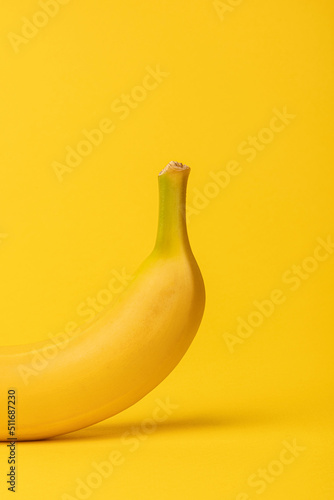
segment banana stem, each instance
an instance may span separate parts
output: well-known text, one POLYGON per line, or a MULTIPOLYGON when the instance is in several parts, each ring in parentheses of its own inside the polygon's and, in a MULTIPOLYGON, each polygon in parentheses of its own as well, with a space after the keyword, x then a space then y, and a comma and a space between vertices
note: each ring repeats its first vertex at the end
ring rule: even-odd
POLYGON ((160 173, 158 178, 159 186, 159 212, 158 229, 155 248, 159 253, 170 254, 178 253, 185 250, 190 250, 190 246, 187 232, 186 217, 186 193, 188 177, 190 172, 190 168, 182 163, 170 162, 160 173))

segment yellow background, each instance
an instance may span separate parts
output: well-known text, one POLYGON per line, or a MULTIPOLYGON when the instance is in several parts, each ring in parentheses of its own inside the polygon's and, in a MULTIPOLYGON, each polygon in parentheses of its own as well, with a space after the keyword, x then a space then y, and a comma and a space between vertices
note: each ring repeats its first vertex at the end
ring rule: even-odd
MULTIPOLYGON (((65 493, 75 496, 76 478, 84 479, 93 471, 91 463, 104 461, 113 450, 119 450, 126 459, 88 498, 124 500, 205 499, 209 500, 288 499, 334 499, 333 372, 333 254, 293 292, 282 280, 282 274, 312 255, 318 239, 334 235, 333 220, 333 53, 334 9, 331 0, 275 1, 256 0, 226 1, 219 12, 212 1, 148 0, 115 2, 84 0, 63 5, 52 19, 15 52, 8 33, 21 34, 23 16, 30 20, 41 8, 37 1, 25 0, 0 7, 1 100, 0 235, 0 264, 1 344, 13 344, 40 340, 61 331, 69 321, 83 323, 76 306, 105 287, 113 270, 133 272, 151 250, 154 243, 158 210, 157 174, 171 159, 190 165, 188 204, 194 209, 189 219, 190 239, 206 283, 207 305, 203 321, 192 347, 175 371, 155 390, 131 409, 94 427, 50 441, 18 444, 17 499, 63 499, 65 493), (51 164, 64 161, 66 146, 76 147, 83 138, 82 129, 95 129, 103 117, 114 121, 115 129, 60 183, 51 164), (223 335, 236 333, 238 315, 245 319, 255 308, 252 302, 267 299, 274 289, 281 289, 287 300, 231 353, 223 335), (143 82, 148 66, 169 73, 124 120, 109 106, 143 82), (277 459, 287 440, 304 448, 300 455, 259 494, 247 479, 277 459), (269 126, 275 108, 295 116, 250 162, 238 151, 239 145, 269 126), (156 399, 169 399, 179 407, 144 440, 134 426, 140 426, 156 407, 156 399), (209 187, 212 173, 222 171, 231 160, 238 161, 242 170, 225 188, 209 187), (138 450, 131 452, 121 436, 130 429, 137 436, 138 450)), ((0 448, 0 497, 7 498, 5 481, 7 452, 3 444, 0 448)))

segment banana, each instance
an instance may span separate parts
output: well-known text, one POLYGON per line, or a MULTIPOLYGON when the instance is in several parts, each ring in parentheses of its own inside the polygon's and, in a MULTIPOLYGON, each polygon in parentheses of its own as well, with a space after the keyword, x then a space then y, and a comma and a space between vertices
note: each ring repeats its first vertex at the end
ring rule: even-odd
POLYGON ((159 219, 156 243, 152 252, 139 268, 135 277, 116 303, 83 331, 57 344, 57 355, 51 359, 47 352, 50 347, 50 340, 29 345, 0 347, 0 440, 4 441, 9 438, 7 409, 8 391, 12 394, 15 389, 15 436, 17 440, 34 440, 47 438, 78 430, 108 418, 131 406, 157 386, 174 368, 185 354, 197 331, 203 315, 205 302, 205 290, 201 273, 191 250, 187 234, 185 201, 187 182, 190 168, 180 163, 171 162, 159 173, 159 219), (49 359, 43 370, 29 377, 23 376, 31 367, 37 353, 41 359, 49 359))

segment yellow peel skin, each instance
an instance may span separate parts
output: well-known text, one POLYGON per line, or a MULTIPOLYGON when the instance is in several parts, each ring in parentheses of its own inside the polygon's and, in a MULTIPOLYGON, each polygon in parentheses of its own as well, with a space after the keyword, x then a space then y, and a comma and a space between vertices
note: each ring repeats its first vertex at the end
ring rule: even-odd
POLYGON ((45 368, 33 376, 24 377, 25 370, 30 368, 37 351, 44 359, 43 353, 50 347, 50 340, 30 345, 4 347, 0 348, 0 441, 8 439, 7 398, 8 389, 15 388, 17 397, 16 410, 17 414, 16 435, 17 440, 33 440, 47 438, 81 429, 110 417, 131 406, 153 389, 171 372, 185 354, 197 331, 204 311, 205 293, 203 279, 190 247, 187 233, 185 211, 186 186, 190 168, 179 163, 170 162, 158 176, 160 203, 158 230, 155 248, 136 273, 135 277, 116 304, 84 331, 57 345, 57 355, 46 363, 45 368))

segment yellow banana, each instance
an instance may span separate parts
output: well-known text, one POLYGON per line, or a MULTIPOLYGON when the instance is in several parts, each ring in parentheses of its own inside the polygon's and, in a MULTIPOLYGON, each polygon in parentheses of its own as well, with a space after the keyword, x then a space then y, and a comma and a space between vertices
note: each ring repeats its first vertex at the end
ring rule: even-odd
POLYGON ((173 369, 184 355, 195 335, 203 315, 205 300, 205 291, 202 277, 190 247, 187 233, 185 211, 186 187, 190 168, 180 163, 171 162, 158 174, 160 203, 158 229, 156 243, 151 255, 145 260, 137 272, 134 279, 115 304, 84 331, 57 345, 58 352, 37 375, 25 379, 24 374, 28 369, 37 353, 42 359, 50 347, 50 342, 0 348, 0 440, 7 440, 10 436, 8 428, 15 427, 16 440, 31 440, 51 437, 80 429, 110 417, 131 406, 158 385, 173 369), (8 391, 16 396, 11 401, 10 409, 15 406, 16 420, 10 421, 7 414, 8 391))

